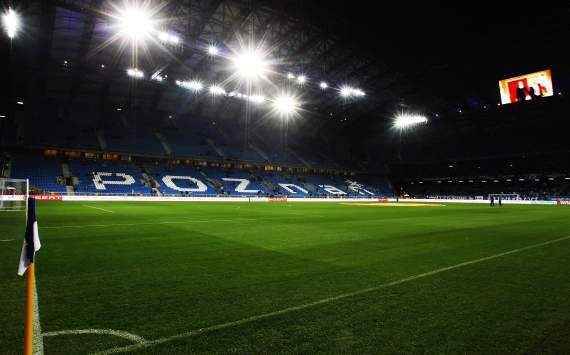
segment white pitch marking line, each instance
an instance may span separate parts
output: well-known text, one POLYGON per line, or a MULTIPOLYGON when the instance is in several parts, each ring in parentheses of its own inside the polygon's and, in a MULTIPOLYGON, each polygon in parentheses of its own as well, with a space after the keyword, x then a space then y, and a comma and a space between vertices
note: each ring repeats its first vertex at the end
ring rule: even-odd
POLYGON ((8 242, 13 241, 16 239, 1 239, 0 242, 8 242))
POLYGON ((78 329, 76 330, 66 330, 47 332, 43 334, 43 337, 48 337, 64 335, 69 335, 92 334, 97 334, 110 335, 126 339, 138 344, 140 343, 144 343, 146 340, 141 336, 124 331, 109 329, 78 329))
POLYGON ((33 355, 43 355, 44 351, 43 338, 41 328, 37 290, 37 284, 34 284, 34 314, 33 335, 33 350, 32 348, 33 355))
POLYGON ((193 337, 202 334, 218 330, 237 326, 276 316, 317 306, 379 290, 407 282, 441 273, 447 271, 509 255, 570 239, 570 236, 560 238, 515 249, 485 257, 480 258, 441 268, 375 286, 335 296, 322 299, 312 302, 282 309, 272 312, 261 314, 238 320, 198 329, 171 336, 159 338, 154 340, 148 340, 140 343, 127 346, 116 347, 100 352, 94 353, 97 355, 102 355, 119 353, 142 349, 179 339, 193 337))
POLYGON ((199 223, 204 223, 227 222, 255 221, 258 219, 250 219, 244 218, 242 219, 229 219, 207 220, 199 220, 177 221, 170 221, 146 223, 132 223, 110 224, 102 224, 80 225, 73 225, 51 226, 41 226, 40 229, 48 229, 71 228, 96 227, 103 227, 126 226, 148 225, 165 224, 176 224, 199 223))
POLYGON ((85 207, 91 208, 99 210, 110 213, 114 213, 114 211, 109 210, 102 208, 97 207, 88 205, 82 205, 85 207))

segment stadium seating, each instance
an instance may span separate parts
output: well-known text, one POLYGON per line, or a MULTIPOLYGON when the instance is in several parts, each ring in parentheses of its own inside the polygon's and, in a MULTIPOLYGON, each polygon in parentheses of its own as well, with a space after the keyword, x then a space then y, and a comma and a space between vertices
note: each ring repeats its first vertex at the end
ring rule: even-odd
POLYGON ((63 174, 61 165, 57 159, 37 157, 33 159, 12 159, 11 170, 11 178, 28 179, 30 180, 30 188, 38 189, 44 192, 66 192, 66 187, 62 176, 63 174))
POLYGON ((77 193, 114 193, 123 194, 127 193, 138 194, 150 194, 152 191, 150 184, 144 184, 141 172, 135 169, 131 165, 112 161, 101 162, 78 160, 70 160, 69 165, 72 175, 77 178, 74 188, 77 193), (108 183, 98 183, 98 180, 104 181, 108 183))
MULTIPOLYGON (((383 196, 391 196, 390 192, 386 191, 387 182, 383 179, 374 182, 374 178, 369 178, 367 187, 358 183, 355 179, 337 175, 270 173, 259 170, 245 170, 210 167, 199 168, 187 165, 171 165, 117 161, 71 159, 67 162, 71 176, 67 184, 73 184, 74 192, 78 194, 150 194, 173 195, 223 195, 246 196, 287 196, 292 198, 333 196, 340 197, 356 196, 360 197, 383 196), (376 187, 384 185, 384 190, 376 187)), ((12 178, 30 178, 32 186, 47 192, 66 192, 65 180, 63 174, 61 161, 56 158, 48 158, 27 157, 12 160, 12 178)))

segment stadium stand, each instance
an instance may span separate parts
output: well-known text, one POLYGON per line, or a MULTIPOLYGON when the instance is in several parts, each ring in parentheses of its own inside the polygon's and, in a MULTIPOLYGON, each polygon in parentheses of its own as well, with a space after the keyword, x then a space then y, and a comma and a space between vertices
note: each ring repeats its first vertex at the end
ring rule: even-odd
POLYGON ((65 185, 61 165, 55 158, 39 158, 37 157, 33 159, 15 159, 11 160, 11 172, 9 177, 26 179, 27 177, 30 181, 30 186, 39 191, 64 193, 67 191, 65 185))
POLYGON ((276 172, 270 173, 257 168, 240 169, 234 168, 223 168, 215 165, 202 167, 198 166, 130 161, 80 159, 38 158, 34 156, 27 156, 11 160, 12 177, 19 178, 30 177, 32 186, 40 191, 54 193, 97 194, 191 195, 274 196, 303 197, 390 197, 394 194, 388 189, 389 184, 385 178, 366 177, 367 185, 357 182, 358 177, 352 176, 337 175, 330 173, 320 174, 276 172))

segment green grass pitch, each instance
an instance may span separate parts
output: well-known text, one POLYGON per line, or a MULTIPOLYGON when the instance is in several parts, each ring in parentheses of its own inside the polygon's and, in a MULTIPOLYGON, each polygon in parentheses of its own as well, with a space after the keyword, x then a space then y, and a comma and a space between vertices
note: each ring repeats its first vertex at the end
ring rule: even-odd
MULTIPOLYGON (((502 206, 450 204, 443 207, 380 207, 325 203, 207 203, 39 202, 37 211, 42 247, 37 260, 39 310, 46 354, 84 354, 122 348, 136 354, 231 353, 241 354, 317 353, 545 353, 570 354, 570 238, 547 244, 542 243, 570 236, 570 209, 566 206, 502 206), (55 336, 56 331, 103 329, 127 332, 114 334, 67 334, 55 336)), ((22 349, 25 279, 16 275, 24 224, 22 213, 0 211, 0 354, 20 354, 22 349)))

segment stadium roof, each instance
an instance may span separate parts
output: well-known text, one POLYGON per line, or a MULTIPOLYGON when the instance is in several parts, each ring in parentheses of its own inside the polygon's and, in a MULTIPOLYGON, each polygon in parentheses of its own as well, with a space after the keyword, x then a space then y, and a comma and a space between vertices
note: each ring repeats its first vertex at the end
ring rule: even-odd
POLYGON ((214 99, 209 95, 190 95, 188 91, 176 86, 176 81, 199 79, 206 85, 223 83, 225 92, 244 89, 226 81, 229 75, 227 60, 207 52, 210 45, 218 46, 224 55, 248 42, 264 42, 275 71, 271 84, 260 85, 254 93, 268 97, 275 96, 280 89, 301 93, 306 116, 326 118, 332 113, 341 120, 349 118, 379 119, 402 103, 429 114, 497 103, 497 80, 508 76, 551 67, 559 79, 558 86, 565 86, 568 74, 568 9, 542 9, 529 14, 524 9, 492 7, 466 10, 439 6, 436 2, 420 6, 406 4, 377 9, 365 2, 358 4, 333 1, 206 0, 138 1, 156 10, 157 29, 176 37, 176 43, 161 40, 139 49, 134 62, 130 45, 121 40, 113 41, 115 15, 122 2, 95 0, 27 0, 11 4, 22 15, 24 31, 11 43, 3 38, 2 51, 10 53, 10 62, 5 65, 12 75, 12 94, 6 97, 47 97, 60 99, 68 103, 93 102, 100 110, 136 106, 138 110, 170 114, 175 113, 216 118, 233 116, 243 108, 243 102, 234 98, 214 99), (339 98, 338 90, 323 90, 319 85, 323 80, 334 89, 347 84, 362 89, 366 94, 364 98, 346 100, 339 98), (143 72, 146 80, 136 80, 126 74, 128 68, 136 68, 143 72), (308 82, 301 85, 287 77, 287 73, 307 75, 308 82), (153 75, 160 76, 163 80, 150 80, 153 75))

